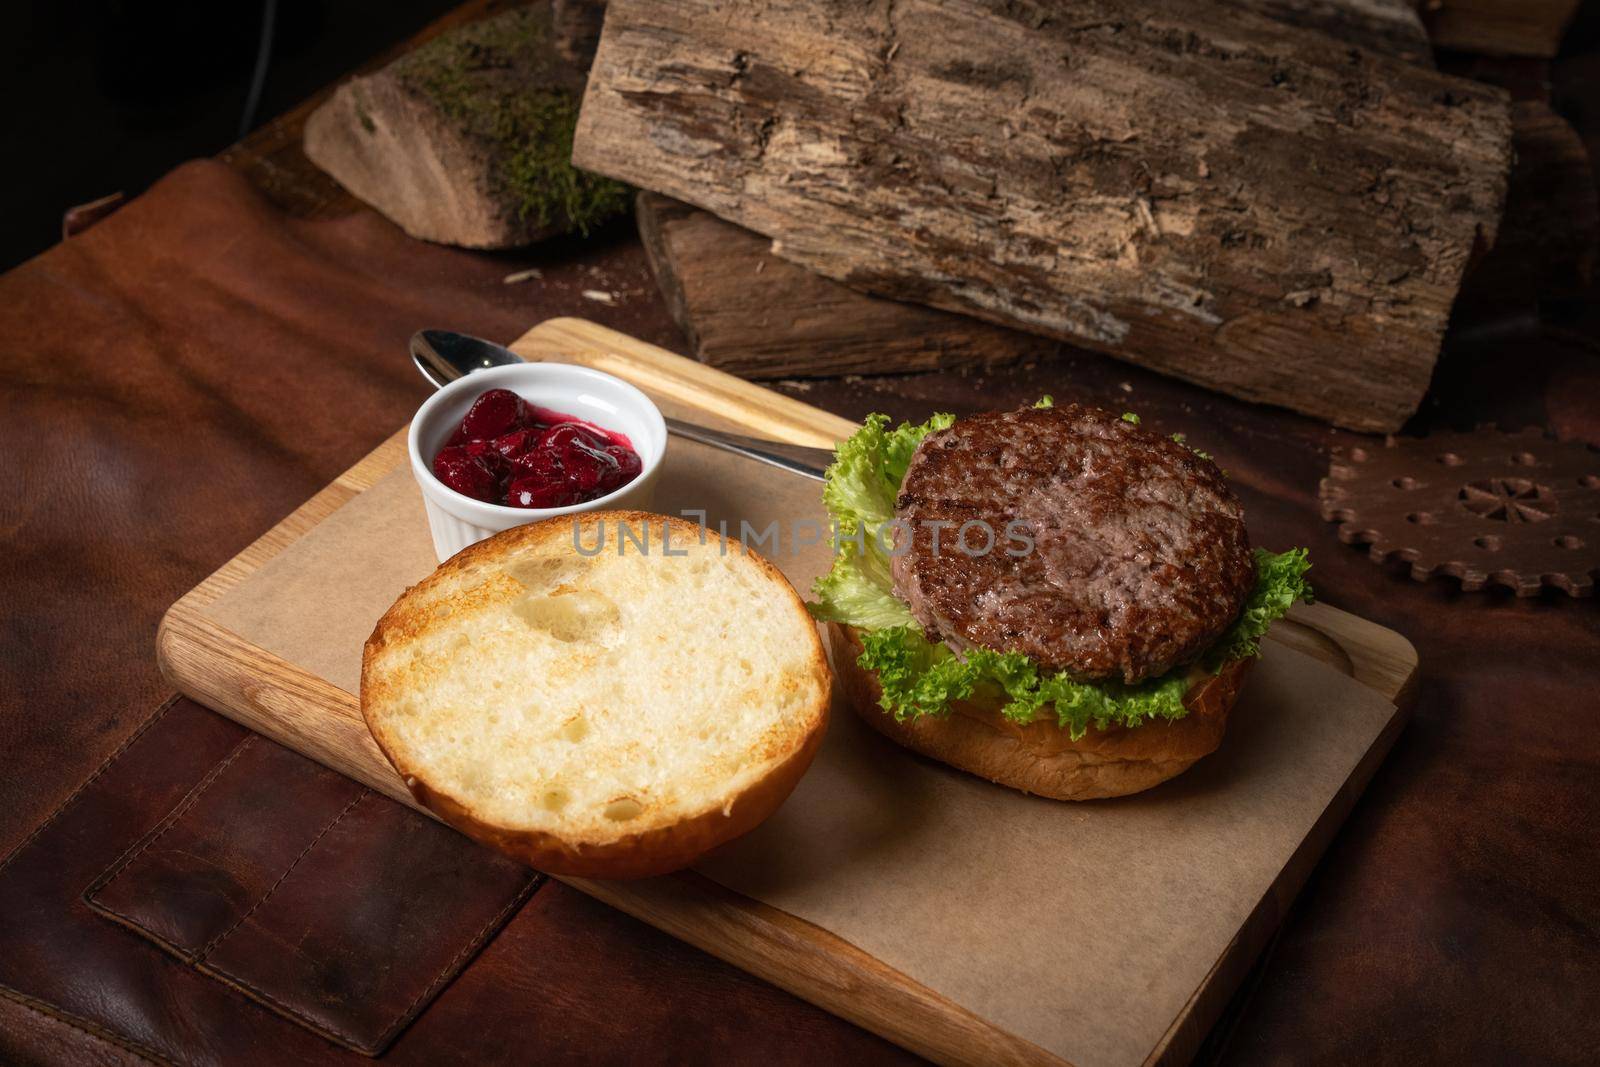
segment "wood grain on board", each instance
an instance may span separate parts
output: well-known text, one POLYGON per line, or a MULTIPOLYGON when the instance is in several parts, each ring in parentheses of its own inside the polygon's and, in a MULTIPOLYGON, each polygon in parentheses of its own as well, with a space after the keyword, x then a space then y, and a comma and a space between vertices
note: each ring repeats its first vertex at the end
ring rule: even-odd
MULTIPOLYGON (((634 883, 571 882, 578 888, 938 1062, 1060 1065, 1060 1057, 989 1022, 825 929, 713 883, 696 873, 634 883)), ((253 728, 408 805, 416 804, 368 735, 355 696, 215 623, 208 610, 217 600, 407 461, 403 432, 391 438, 173 606, 163 621, 158 641, 162 669, 177 688, 253 728)), ((855 429, 854 423, 578 319, 545 322, 513 346, 526 358, 577 362, 623 376, 664 400, 693 406, 704 418, 798 444, 828 445, 855 429)), ((1152 1062, 1181 1062, 1191 1056, 1224 1002, 1268 937, 1398 731, 1404 717, 1397 713, 1353 769, 1341 790, 1285 863, 1281 873, 1149 1057, 1152 1062)), ((1399 705, 1407 703, 1417 664, 1413 649, 1397 634, 1332 607, 1300 606, 1268 638, 1318 657, 1399 705)))

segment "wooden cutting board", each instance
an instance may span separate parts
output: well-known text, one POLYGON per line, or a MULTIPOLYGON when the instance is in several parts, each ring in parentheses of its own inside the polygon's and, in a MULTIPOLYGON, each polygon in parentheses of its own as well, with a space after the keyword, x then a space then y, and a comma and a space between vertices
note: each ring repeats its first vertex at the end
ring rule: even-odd
MULTIPOLYGON (((1400 729, 1418 660, 1402 636, 1334 608, 1302 605, 1273 629, 1219 751, 1182 777, 1138 797, 1082 805, 1060 804, 1001 789, 899 750, 838 709, 819 760, 777 816, 694 871, 631 884, 569 880, 573 886, 932 1059, 947 1063, 1096 1064, 1189 1060, 1400 729)), ((408 470, 402 430, 172 606, 157 638, 161 667, 178 690, 406 804, 413 800, 366 733, 355 694, 361 643, 382 611, 435 564, 419 497, 408 470)), ((855 429, 848 421, 579 319, 544 322, 512 346, 527 359, 584 363, 635 382, 670 414, 802 444, 828 446, 855 429)), ((658 490, 658 510, 700 509, 733 523, 820 517, 819 483, 674 439, 658 490)), ((778 545, 769 555, 801 589, 827 565, 826 549, 787 553, 778 545)))

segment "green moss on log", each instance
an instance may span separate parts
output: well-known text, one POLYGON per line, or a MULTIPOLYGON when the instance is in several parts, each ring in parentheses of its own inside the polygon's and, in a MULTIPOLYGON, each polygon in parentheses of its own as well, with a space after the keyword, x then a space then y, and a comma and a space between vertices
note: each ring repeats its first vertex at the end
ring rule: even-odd
POLYGON ((549 7, 535 6, 474 23, 430 41, 397 61, 392 69, 406 88, 425 98, 469 137, 482 141, 489 150, 491 180, 515 207, 519 220, 541 227, 568 227, 584 232, 627 209, 630 199, 628 187, 610 179, 576 169, 570 163, 574 130, 581 101, 584 76, 561 59, 552 47, 549 7))
POLYGON ((352 91, 352 97, 357 118, 363 130, 370 135, 376 132, 376 125, 358 92, 352 91))

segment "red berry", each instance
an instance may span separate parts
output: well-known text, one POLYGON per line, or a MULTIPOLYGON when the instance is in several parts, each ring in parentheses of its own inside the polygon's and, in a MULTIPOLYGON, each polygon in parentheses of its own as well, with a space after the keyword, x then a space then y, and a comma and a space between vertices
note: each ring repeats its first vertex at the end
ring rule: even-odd
POLYGON ((550 482, 565 482, 566 476, 560 457, 555 453, 535 448, 516 457, 511 461, 512 478, 533 477, 550 482))
POLYGON ((498 482, 503 482, 510 472, 510 463, 494 446, 493 442, 485 441, 469 441, 459 447, 478 460, 493 474, 498 482))
POLYGON ((436 456, 433 465, 434 473, 444 485, 467 497, 487 502, 496 502, 500 481, 481 456, 474 455, 468 451, 468 446, 452 446, 444 449, 436 456))
POLYGON ((563 450, 575 441, 596 450, 605 448, 610 442, 596 431, 574 422, 564 422, 555 425, 544 431, 539 440, 539 447, 544 449, 563 450))
POLYGON ((615 458, 603 451, 591 448, 575 441, 563 453, 561 458, 570 482, 588 496, 598 495, 594 491, 606 492, 605 486, 617 475, 619 465, 615 458))
POLYGON ((518 478, 512 481, 508 489, 506 502, 509 506, 527 508, 549 508, 562 507, 581 502, 584 498, 582 494, 566 484, 546 481, 536 476, 518 478))
POLYGON ((526 403, 515 393, 505 389, 491 389, 480 395, 474 402, 461 422, 461 431, 468 440, 488 440, 499 437, 523 426, 530 416, 526 403))
POLYGON ((539 433, 536 429, 528 428, 513 431, 496 438, 492 443, 494 450, 501 456, 510 461, 514 461, 520 456, 528 452, 537 445, 539 433))
POLYGON ((619 468, 619 480, 615 483, 619 486, 629 483, 642 472, 642 461, 638 454, 628 447, 618 444, 613 444, 606 447, 606 452, 618 462, 619 468))

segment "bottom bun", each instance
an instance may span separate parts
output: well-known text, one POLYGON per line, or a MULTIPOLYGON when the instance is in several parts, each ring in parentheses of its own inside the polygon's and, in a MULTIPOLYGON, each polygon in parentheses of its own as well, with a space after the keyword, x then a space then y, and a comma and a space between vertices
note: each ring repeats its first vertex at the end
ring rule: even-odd
POLYGON ((922 716, 900 722, 880 706, 881 687, 875 674, 856 665, 863 648, 857 630, 831 622, 829 632, 835 672, 854 711, 875 730, 910 749, 986 779, 1030 793, 1061 800, 1082 800, 1122 796, 1146 790, 1179 774, 1220 746, 1228 716, 1252 659, 1229 661, 1217 675, 1197 670, 1183 701, 1190 714, 1175 721, 1154 720, 1137 727, 1090 728, 1076 742, 1060 727, 1047 719, 1022 725, 1005 718, 995 703, 956 701, 947 717, 922 716))

